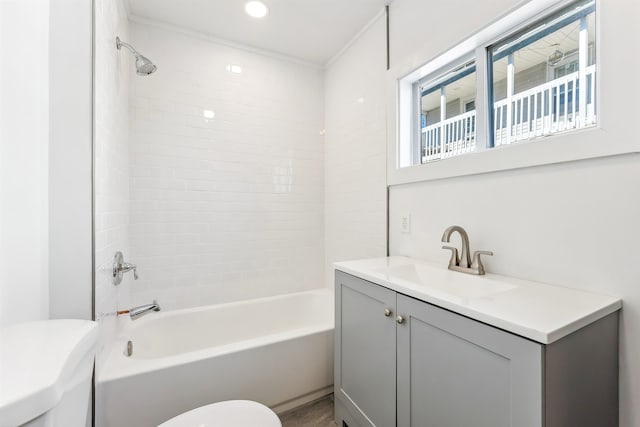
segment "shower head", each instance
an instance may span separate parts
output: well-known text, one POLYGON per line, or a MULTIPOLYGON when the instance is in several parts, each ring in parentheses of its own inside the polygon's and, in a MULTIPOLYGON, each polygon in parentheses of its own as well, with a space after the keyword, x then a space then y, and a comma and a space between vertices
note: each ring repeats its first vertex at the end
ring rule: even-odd
POLYGON ((135 63, 138 75, 146 76, 151 74, 157 70, 157 67, 149 59, 142 55, 137 55, 135 63))
POLYGON ((119 50, 124 47, 131 51, 135 57, 135 64, 138 75, 144 76, 149 75, 156 71, 157 67, 147 58, 135 50, 132 46, 127 43, 123 42, 116 36, 116 41, 117 49, 119 50))

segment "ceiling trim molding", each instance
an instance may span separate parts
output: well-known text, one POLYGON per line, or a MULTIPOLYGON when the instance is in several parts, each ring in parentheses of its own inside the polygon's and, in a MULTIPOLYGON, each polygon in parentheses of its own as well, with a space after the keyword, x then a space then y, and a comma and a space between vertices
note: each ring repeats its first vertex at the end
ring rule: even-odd
POLYGON ((328 69, 334 63, 354 44, 365 34, 370 27, 371 27, 380 19, 385 15, 385 8, 383 7, 378 13, 357 32, 345 45, 324 64, 324 69, 328 69))
POLYGON ((143 17, 133 14, 129 14, 129 22, 152 26, 154 27, 207 41, 212 43, 245 51, 251 53, 297 64, 318 70, 323 70, 326 66, 299 58, 252 46, 212 36, 202 32, 192 30, 185 27, 171 24, 143 17))

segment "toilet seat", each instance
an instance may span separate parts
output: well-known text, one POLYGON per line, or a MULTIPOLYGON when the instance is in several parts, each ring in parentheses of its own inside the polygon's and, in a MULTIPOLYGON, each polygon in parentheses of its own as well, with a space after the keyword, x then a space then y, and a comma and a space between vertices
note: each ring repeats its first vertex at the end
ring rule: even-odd
POLYGON ((159 427, 274 427, 282 427, 281 422, 275 413, 267 407, 257 402, 245 400, 234 400, 214 403, 197 408, 181 414, 161 424, 159 427))

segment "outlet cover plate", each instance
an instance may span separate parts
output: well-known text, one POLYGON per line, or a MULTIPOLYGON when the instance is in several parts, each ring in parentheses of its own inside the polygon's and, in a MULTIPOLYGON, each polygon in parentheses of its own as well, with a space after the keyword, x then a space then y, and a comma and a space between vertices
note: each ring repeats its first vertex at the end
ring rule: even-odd
POLYGON ((401 216, 400 223, 401 232, 404 233, 410 233, 411 231, 411 216, 410 214, 406 214, 401 216))

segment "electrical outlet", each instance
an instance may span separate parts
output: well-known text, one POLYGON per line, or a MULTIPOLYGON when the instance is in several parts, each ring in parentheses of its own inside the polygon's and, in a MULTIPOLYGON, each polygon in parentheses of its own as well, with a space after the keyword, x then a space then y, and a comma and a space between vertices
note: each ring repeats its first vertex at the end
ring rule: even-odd
POLYGON ((410 233, 411 229, 411 217, 410 213, 405 215, 401 216, 401 220, 400 224, 402 233, 410 233))

